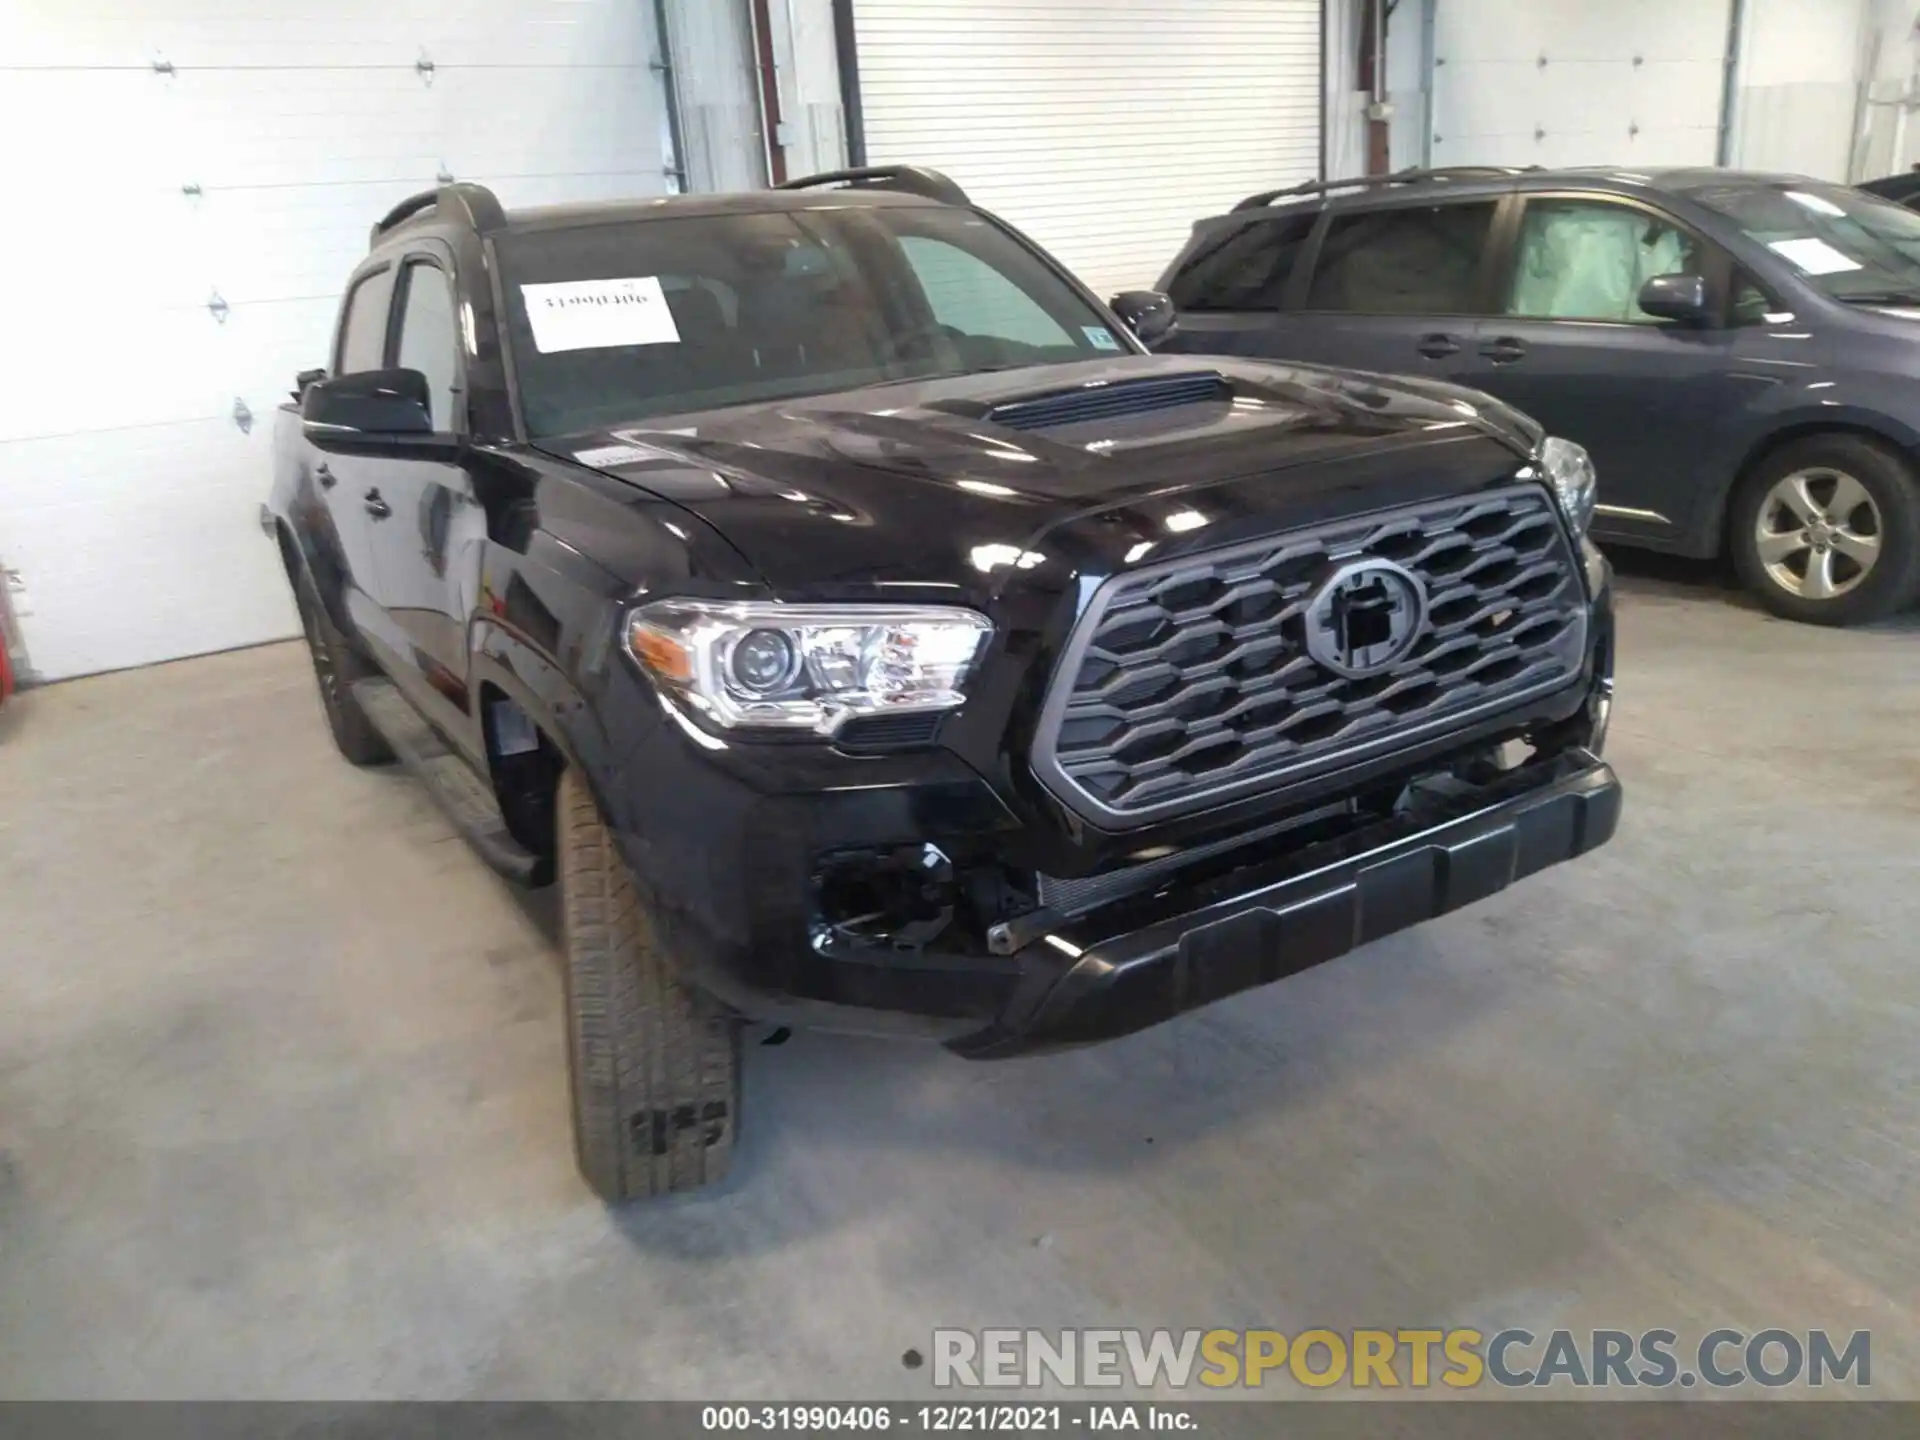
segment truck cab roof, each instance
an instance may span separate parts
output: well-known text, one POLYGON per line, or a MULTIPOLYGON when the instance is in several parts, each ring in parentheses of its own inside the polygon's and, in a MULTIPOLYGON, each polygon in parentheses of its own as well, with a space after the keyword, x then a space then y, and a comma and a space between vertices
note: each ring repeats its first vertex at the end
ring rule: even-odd
POLYGON ((686 218, 857 207, 920 206, 931 204, 968 205, 966 193, 946 176, 920 166, 864 167, 808 177, 767 190, 674 195, 505 209, 489 189, 473 182, 450 182, 402 201, 372 227, 369 250, 378 251, 394 241, 435 229, 474 232, 561 230, 589 225, 616 224, 663 217, 686 218))

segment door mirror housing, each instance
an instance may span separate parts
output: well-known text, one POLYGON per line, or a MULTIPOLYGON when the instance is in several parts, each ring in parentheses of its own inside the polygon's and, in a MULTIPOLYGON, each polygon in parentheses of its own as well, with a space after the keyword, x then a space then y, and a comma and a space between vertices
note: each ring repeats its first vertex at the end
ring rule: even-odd
POLYGON ((1169 337, 1177 327, 1177 314, 1171 298, 1163 292, 1142 290, 1123 292, 1114 296, 1110 302, 1110 308, 1142 344, 1150 348, 1156 343, 1169 337))
POLYGON ((342 453, 410 455, 453 452, 459 442, 453 435, 433 429, 429 385, 423 373, 410 369, 389 369, 349 374, 317 381, 307 386, 300 403, 304 434, 316 448, 342 453))
POLYGON ((1639 292, 1637 302, 1642 311, 1657 318, 1691 324, 1704 324, 1710 319, 1705 279, 1701 276, 1685 274, 1667 274, 1649 278, 1639 292))

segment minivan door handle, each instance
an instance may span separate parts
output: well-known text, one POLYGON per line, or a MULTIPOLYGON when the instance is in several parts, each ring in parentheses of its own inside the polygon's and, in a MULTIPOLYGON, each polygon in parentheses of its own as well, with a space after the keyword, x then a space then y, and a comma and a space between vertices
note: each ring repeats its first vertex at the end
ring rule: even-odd
POLYGON ((336 478, 327 463, 323 461, 318 466, 314 473, 322 488, 331 489, 337 483, 336 478))
POLYGON ((1416 346, 1418 353, 1425 357, 1433 359, 1442 359, 1459 353, 1461 346, 1454 336, 1443 333, 1435 333, 1420 337, 1416 346))
POLYGON ((384 519, 392 514, 392 509, 380 494, 376 487, 367 491, 363 498, 364 507, 368 514, 376 519, 384 519))
POLYGON ((1528 352, 1528 347, 1519 339, 1510 336, 1496 337, 1481 348, 1479 354, 1497 364, 1510 364, 1524 359, 1528 352))

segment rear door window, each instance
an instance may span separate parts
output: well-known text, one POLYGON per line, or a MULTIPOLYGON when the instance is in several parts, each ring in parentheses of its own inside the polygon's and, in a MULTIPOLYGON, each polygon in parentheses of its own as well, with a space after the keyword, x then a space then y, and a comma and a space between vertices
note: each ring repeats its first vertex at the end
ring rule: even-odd
POLYGON ((1178 309, 1190 311, 1273 311, 1282 308, 1287 282, 1319 216, 1316 211, 1251 222, 1220 236, 1201 241, 1179 265, 1167 284, 1169 293, 1178 309))
POLYGON ((1490 200, 1354 211, 1334 215, 1322 241, 1308 295, 1307 309, 1370 314, 1473 314, 1482 311, 1479 280, 1482 257, 1497 205, 1490 200))
POLYGON ((1638 292, 1649 278, 1673 274, 1704 275, 1705 245, 1671 222, 1640 208, 1599 200, 1545 199, 1529 201, 1522 220, 1504 310, 1508 316, 1621 322, 1662 323, 1638 308, 1638 292))

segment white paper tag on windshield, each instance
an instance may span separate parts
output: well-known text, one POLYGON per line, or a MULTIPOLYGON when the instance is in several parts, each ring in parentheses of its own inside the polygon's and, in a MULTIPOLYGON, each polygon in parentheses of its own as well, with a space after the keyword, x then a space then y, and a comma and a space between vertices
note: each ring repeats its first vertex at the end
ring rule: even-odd
POLYGON ((1815 276, 1863 269, 1862 265, 1822 239, 1810 237, 1770 242, 1768 247, 1786 259, 1805 274, 1815 276))
POLYGON ((542 353, 679 342, 680 337, 657 276, 521 285, 536 349, 542 353))

